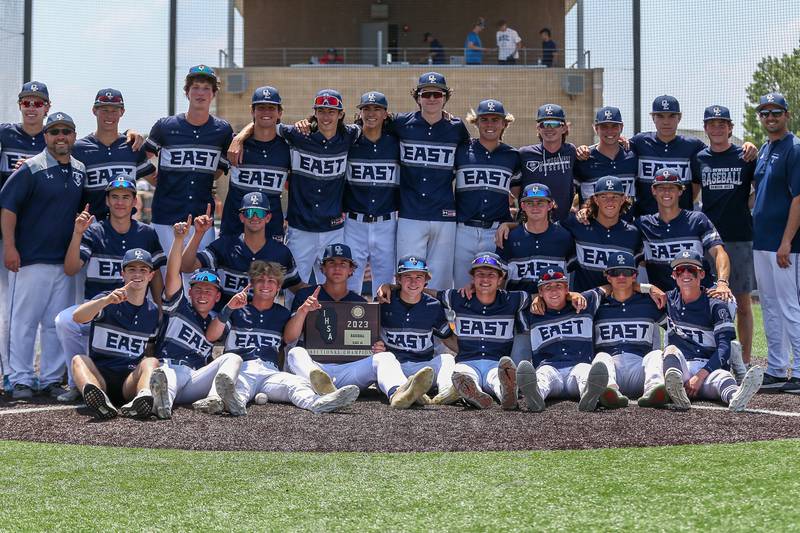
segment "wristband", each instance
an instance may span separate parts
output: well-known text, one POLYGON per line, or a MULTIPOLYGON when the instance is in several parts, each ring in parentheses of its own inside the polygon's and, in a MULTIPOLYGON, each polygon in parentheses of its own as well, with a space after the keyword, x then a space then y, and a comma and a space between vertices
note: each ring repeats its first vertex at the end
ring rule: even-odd
POLYGON ((729 283, 727 279, 717 279, 717 283, 723 283, 727 285, 729 285, 729 283))
POLYGON ((640 286, 640 293, 643 294, 648 294, 650 293, 652 288, 652 284, 645 283, 641 283, 640 286))
POLYGON ((232 309, 226 304, 216 317, 221 323, 226 324, 230 321, 231 316, 234 310, 232 309))

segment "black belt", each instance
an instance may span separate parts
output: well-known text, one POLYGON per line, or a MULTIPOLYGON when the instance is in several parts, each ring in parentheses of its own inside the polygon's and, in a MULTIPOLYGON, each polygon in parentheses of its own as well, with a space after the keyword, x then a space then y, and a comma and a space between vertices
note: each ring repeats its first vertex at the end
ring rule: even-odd
POLYGON ((392 219, 392 214, 380 215, 374 215, 364 214, 360 213, 348 212, 348 218, 359 221, 367 223, 371 223, 378 222, 387 221, 392 219))
POLYGON ((462 223, 466 226, 486 229, 490 229, 497 223, 491 221, 473 220, 469 220, 462 223))

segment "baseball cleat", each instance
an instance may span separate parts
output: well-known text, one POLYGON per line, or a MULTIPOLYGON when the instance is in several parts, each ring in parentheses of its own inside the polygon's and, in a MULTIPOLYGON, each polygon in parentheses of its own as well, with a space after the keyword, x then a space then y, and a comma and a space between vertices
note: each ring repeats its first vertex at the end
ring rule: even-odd
POLYGON ((510 357, 505 356, 500 359, 498 366, 498 374, 500 389, 500 404, 502 409, 507 410, 513 410, 518 408, 518 386, 517 381, 516 366, 510 357))
POLYGON ((63 403, 71 403, 75 402, 79 400, 81 396, 79 392, 76 387, 72 387, 67 391, 61 394, 57 397, 57 401, 63 403))
POLYGON ((525 400, 528 410, 534 412, 542 412, 545 408, 545 401, 538 387, 538 379, 535 369, 530 361, 523 361, 517 366, 516 375, 517 385, 525 400))
POLYGON ((763 379, 761 387, 759 390, 760 393, 776 393, 781 392, 781 390, 788 381, 787 377, 780 377, 765 373, 763 379))
POLYGON ((124 405, 120 408, 120 415, 131 418, 149 418, 153 411, 154 398, 149 390, 143 389, 129 402, 124 405))
POLYGON ((167 377, 163 369, 157 368, 152 373, 150 381, 150 387, 153 397, 153 411, 158 419, 171 419, 171 407, 169 399, 168 384, 167 377))
POLYGON ((257 405, 264 405, 268 403, 268 398, 267 394, 263 392, 260 392, 255 395, 254 399, 254 403, 257 405))
POLYGON ((603 362, 597 361, 591 365, 588 375, 586 385, 578 403, 578 410, 584 412, 590 412, 595 410, 601 395, 605 390, 607 386, 609 377, 608 369, 603 362))
POLYGON ((440 392, 429 401, 433 405, 449 405, 454 403, 460 399, 460 397, 455 387, 451 386, 440 392))
POLYGON ((734 412, 741 412, 745 410, 749 402, 755 395, 761 386, 764 374, 764 370, 759 366, 754 366, 747 371, 739 388, 730 400, 729 409, 734 412))
POLYGON ((660 408, 665 406, 668 401, 668 397, 665 385, 663 384, 659 384, 644 392, 642 396, 638 399, 637 404, 639 407, 660 408))
POLYGON ((356 385, 347 385, 327 395, 319 397, 313 404, 310 409, 313 413, 318 414, 334 412, 350 406, 355 402, 359 395, 360 391, 356 385))
POLYGON ((684 387, 683 376, 681 370, 674 368, 669 368, 665 373, 665 386, 668 394, 675 409, 680 410, 689 410, 691 406, 691 403, 684 387))
POLYGON ((429 367, 424 367, 412 376, 402 385, 397 389, 390 399, 390 407, 397 409, 407 409, 431 388, 434 376, 433 368, 429 367))
POLYGON ((104 391, 94 384, 89 383, 84 386, 82 396, 87 407, 92 411, 95 418, 103 420, 111 419, 117 416, 118 412, 104 391))
POLYGON ((336 388, 330 376, 322 370, 318 368, 313 368, 309 374, 309 380, 312 388, 317 395, 323 396, 334 392, 336 388))
POLYGON ((492 397, 481 390, 472 378, 467 374, 459 372, 454 372, 452 376, 453 382, 453 386, 461 398, 470 405, 479 409, 489 409, 494 403, 492 397))
POLYGON ((743 360, 743 351, 741 343, 735 340, 731 342, 731 346, 729 358, 729 363, 732 373, 737 384, 741 385, 742 382, 747 371, 747 367, 743 360))
POLYGON ((215 387, 222 401, 225 410, 234 416, 243 416, 247 414, 246 406, 244 402, 236 392, 234 380, 228 375, 220 373, 215 376, 215 387))
POLYGON ((627 407, 629 404, 629 400, 626 396, 622 395, 618 389, 610 387, 606 387, 606 388, 601 395, 599 401, 600 405, 606 409, 610 410, 627 407))
POLYGON ((224 408, 221 398, 215 394, 214 396, 210 396, 194 402, 192 405, 192 409, 211 414, 220 414, 223 412, 224 408))
POLYGON ((45 396, 51 398, 56 399, 63 394, 67 392, 59 383, 52 383, 44 387, 39 390, 38 393, 41 396, 45 396))

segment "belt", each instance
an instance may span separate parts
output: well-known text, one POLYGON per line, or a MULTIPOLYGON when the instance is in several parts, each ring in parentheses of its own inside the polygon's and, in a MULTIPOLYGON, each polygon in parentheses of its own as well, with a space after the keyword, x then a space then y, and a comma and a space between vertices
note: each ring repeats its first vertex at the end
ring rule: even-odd
POLYGON ((372 215, 352 212, 348 212, 347 217, 354 220, 367 223, 371 223, 392 220, 396 218, 396 211, 385 215, 372 215))
POLYGON ((162 363, 166 363, 172 366, 186 366, 192 368, 194 368, 188 362, 184 360, 167 358, 163 358, 161 359, 162 363))
POLYGON ((490 229, 495 228, 499 226, 499 222, 478 220, 469 220, 462 223, 466 226, 471 227, 477 228, 490 229))

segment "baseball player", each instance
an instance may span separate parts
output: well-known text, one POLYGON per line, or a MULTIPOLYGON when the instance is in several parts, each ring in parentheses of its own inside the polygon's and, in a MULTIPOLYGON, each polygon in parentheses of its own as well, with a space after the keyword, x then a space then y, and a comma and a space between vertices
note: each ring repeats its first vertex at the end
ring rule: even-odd
POLYGON ((123 96, 120 91, 110 88, 98 90, 92 110, 97 120, 96 132, 76 141, 73 150, 73 156, 85 165, 87 178, 84 190, 84 201, 89 203, 89 210, 97 220, 103 220, 108 216, 107 195, 106 185, 121 173, 139 179, 147 179, 151 184, 155 182, 155 167, 147 158, 145 151, 130 141, 130 131, 125 135, 119 134, 119 122, 125 112, 123 96))
POLYGON ((397 358, 405 375, 410 377, 429 366, 436 376, 434 380, 439 392, 431 403, 449 403, 458 399, 452 387, 452 373, 456 362, 450 353, 434 354, 434 336, 443 340, 455 353, 459 350, 441 303, 434 297, 424 292, 425 286, 430 279, 429 269, 424 259, 410 257, 401 259, 398 264, 396 274, 397 286, 391 288, 387 303, 381 303, 381 338, 384 350, 390 352, 397 358))
POLYGON ((444 114, 444 108, 452 93, 443 75, 436 72, 422 74, 411 94, 420 109, 415 112, 394 115, 389 131, 395 134, 400 140, 400 159, 401 169, 400 192, 400 206, 397 236, 397 257, 426 257, 431 270, 430 288, 447 289, 453 286, 454 245, 456 236, 456 209, 453 185, 456 147, 469 141, 469 134, 464 124, 460 119, 444 114))
POLYGON ((64 362, 55 328, 55 315, 74 302, 74 283, 63 270, 64 257, 71 237, 74 220, 80 208, 85 175, 83 164, 70 155, 75 139, 75 124, 67 114, 59 112, 49 116, 45 128, 46 150, 26 160, 8 180, 0 193, 1 220, 5 266, 9 269, 10 352, 11 381, 14 399, 31 399, 34 386, 34 343, 37 331, 41 325, 40 393, 55 397, 64 392, 60 385, 64 369, 64 362))
POLYGON ((284 287, 296 292, 302 286, 292 254, 287 246, 267 236, 267 228, 271 217, 270 204, 266 196, 260 192, 250 192, 241 199, 239 213, 239 217, 244 229, 242 234, 221 236, 204 249, 198 252, 198 248, 206 232, 213 228, 213 221, 208 213, 194 219, 195 231, 183 252, 182 272, 191 272, 199 268, 208 268, 218 273, 221 280, 222 297, 216 307, 218 311, 237 293, 247 285, 249 279, 247 273, 252 262, 258 260, 279 263, 286 273, 283 277, 284 287))
POLYGON ((77 387, 81 390, 85 402, 96 418, 107 419, 116 417, 118 413, 128 417, 149 418, 153 405, 153 398, 149 386, 152 371, 158 366, 158 360, 150 356, 158 332, 160 320, 158 307, 146 297, 147 288, 154 275, 154 266, 151 255, 146 250, 134 248, 126 252, 122 262, 123 287, 101 293, 78 307, 73 314, 73 319, 80 323, 91 323, 91 328, 88 355, 75 355, 71 362, 74 379, 77 387), (128 401, 118 412, 115 406, 128 401))
POLYGON ((351 248, 354 260, 358 265, 354 274, 348 281, 348 289, 361 294, 366 264, 370 264, 372 279, 372 290, 373 296, 381 284, 391 282, 394 274, 396 246, 397 216, 399 205, 399 143, 398 138, 385 132, 386 126, 391 120, 387 112, 388 102, 384 94, 376 91, 370 91, 362 95, 359 105, 360 116, 356 123, 362 126, 362 134, 349 150, 344 197, 344 209, 347 213, 344 228, 344 242, 351 248))
POLYGON ((462 287, 470 282, 469 264, 478 252, 493 248, 495 234, 500 224, 511 220, 509 205, 513 200, 510 195, 511 188, 519 183, 520 160, 518 151, 501 141, 504 131, 515 120, 512 114, 506 112, 501 101, 488 99, 480 102, 476 111, 471 111, 465 120, 478 129, 479 137, 459 146, 455 154, 457 222, 455 256, 453 267, 455 287, 462 287))
POLYGON ((730 143, 733 127, 729 109, 723 106, 711 105, 704 111, 704 129, 710 140, 710 145, 702 150, 694 157, 693 164, 698 168, 691 174, 700 181, 702 200, 702 210, 717 229, 723 242, 731 263, 730 288, 736 300, 737 335, 740 342, 732 341, 731 368, 738 382, 742 380, 750 359, 752 346, 753 322, 750 293, 755 287, 752 244, 753 234, 752 218, 749 205, 755 162, 745 162, 743 149, 730 143))
POLYGON ((273 262, 254 261, 248 272, 253 290, 252 302, 248 304, 248 287, 234 296, 211 323, 207 332, 207 338, 213 341, 225 335, 225 351, 239 353, 244 361, 235 385, 222 376, 216 378, 217 387, 221 394, 226 409, 233 415, 245 415, 247 403, 260 394, 266 395, 266 399, 275 402, 290 403, 318 414, 337 411, 352 404, 359 396, 359 388, 353 385, 345 386, 323 395, 316 394, 309 382, 295 375, 277 370, 279 351, 284 341, 292 343, 298 339, 292 335, 284 335, 285 326, 290 319, 290 313, 286 308, 273 302, 283 282, 282 277, 283 267, 273 262), (235 400, 231 402, 226 398, 234 396, 235 400))
MULTIPOLYGON (((137 191, 135 182, 128 174, 119 174, 105 186, 108 217, 96 222, 95 215, 90 214, 89 205, 76 217, 72 236, 64 260, 64 272, 69 276, 74 276, 86 265, 86 279, 81 291, 81 299, 90 300, 103 291, 113 290, 122 286, 121 271, 122 258, 128 249, 141 248, 149 252, 157 269, 164 264, 165 259, 158 237, 152 227, 134 220, 132 216, 137 191)), ((74 354, 87 353, 90 328, 89 324, 78 324, 71 318, 78 305, 71 305, 57 314, 55 321, 55 327, 61 346, 62 356, 67 367, 69 390, 57 397, 59 401, 70 402, 79 399, 79 390, 74 387, 70 362, 74 354)), ((160 304, 163 285, 161 274, 157 270, 150 285, 153 302, 160 304)))
POLYGON ((698 253, 706 252, 714 258, 717 272, 716 286, 712 295, 730 302, 733 298, 728 286, 730 269, 729 259, 716 228, 703 213, 684 209, 679 206, 679 200, 684 189, 679 171, 671 168, 664 168, 653 177, 652 196, 657 201, 658 213, 640 216, 636 221, 644 242, 644 253, 648 278, 650 282, 665 291, 673 289, 675 285, 674 279, 671 275, 670 263, 679 252, 686 250, 693 250, 698 253))
MULTIPOLYGON (((636 195, 636 176, 638 169, 638 157, 630 150, 624 149, 620 144, 620 138, 624 126, 620 111, 617 107, 607 106, 598 109, 594 122, 594 130, 599 140, 597 144, 588 149, 588 158, 584 159, 578 158, 574 171, 579 199, 581 205, 594 195, 596 182, 607 176, 615 176, 622 181, 624 192, 631 201, 635 203, 636 195)), ((626 220, 630 222, 633 214, 628 212, 626 220)))
MULTIPOLYGON (((433 371, 430 367, 420 370, 409 379, 405 378, 400 364, 393 354, 378 349, 382 347, 377 343, 373 347, 373 355, 354 362, 319 364, 312 360, 306 349, 299 345, 288 351, 286 363, 291 372, 310 382, 315 392, 321 395, 331 394, 339 387, 355 385, 362 390, 376 383, 378 387, 389 399, 391 407, 398 409, 408 408, 418 400, 430 389, 433 379, 433 371)), ((326 247, 322 260, 322 266, 326 282, 321 285, 303 288, 297 293, 293 302, 291 317, 283 333, 287 340, 300 338, 307 314, 322 307, 319 302, 332 301, 359 302, 366 303, 365 298, 347 289, 347 280, 356 268, 350 248, 346 244, 335 243, 326 247)))
POLYGON ((566 142, 569 129, 566 120, 565 112, 561 106, 554 104, 545 104, 537 110, 537 130, 540 141, 538 144, 526 146, 519 149, 522 166, 522 171, 520 184, 523 188, 532 183, 540 183, 548 186, 556 205, 554 216, 554 221, 563 221, 569 213, 574 200, 574 173, 576 157, 576 149, 574 145, 566 142))
MULTIPOLYGON (((719 400, 735 412, 743 411, 761 385, 764 373, 760 366, 750 367, 740 387, 729 371, 730 342, 736 337, 728 304, 709 296, 699 283, 705 274, 701 255, 693 250, 687 250, 679 253, 671 263, 672 271, 677 287, 667 293, 668 330, 662 368, 655 367, 657 374, 646 376, 645 397, 666 400, 664 395, 654 395, 650 388, 664 386, 668 396, 675 408, 685 410, 690 408, 690 398, 719 400)), ((661 402, 651 401, 643 406, 655 407, 664 406, 661 402)))
MULTIPOLYGON (((43 124, 50 107, 49 93, 45 84, 35 81, 24 83, 18 97, 18 103, 21 116, 21 123, 0 123, 0 188, 24 160, 42 152, 46 147, 43 129, 43 124)), ((8 293, 8 270, 0 256, 0 370, 3 376, 3 390, 11 391, 10 378, 11 369, 9 362, 9 327, 8 323, 9 311, 7 307, 8 293)))
POLYGON ((212 320, 211 312, 221 296, 220 279, 212 270, 204 269, 195 271, 190 278, 187 299, 180 270, 182 246, 191 226, 188 219, 173 226, 174 237, 167 265, 163 309, 165 318, 156 345, 155 353, 161 364, 151 374, 149 385, 153 398, 153 413, 160 419, 171 419, 173 404, 178 403, 188 403, 203 402, 205 409, 213 414, 221 413, 225 403, 231 404, 234 400, 231 396, 242 362, 241 357, 234 353, 226 353, 215 359, 212 358, 213 342, 206 338, 206 332, 212 320), (220 396, 216 384, 217 377, 229 385, 221 388, 230 395, 226 398, 220 396))
MULTIPOLYGON (((219 81, 213 69, 205 65, 198 65, 190 68, 185 80, 184 89, 189 105, 186 113, 159 119, 150 131, 145 147, 149 158, 158 156, 158 182, 152 202, 152 224, 159 236, 163 249, 170 249, 173 236, 172 224, 185 220, 188 214, 196 217, 204 213, 210 203, 214 208, 213 189, 214 181, 229 169, 226 153, 233 134, 232 128, 228 122, 210 114, 210 106, 219 89, 219 81)), ((214 233, 206 233, 201 249, 214 239, 214 233)))
POLYGON ((593 185, 593 193, 586 201, 582 210, 581 222, 575 214, 571 214, 561 225, 572 234, 575 244, 575 256, 571 263, 573 273, 573 290, 580 292, 606 284, 604 271, 610 257, 622 252, 638 254, 642 251, 642 239, 638 228, 623 219, 632 205, 631 200, 627 195, 624 182, 616 176, 607 176, 595 181, 593 185))
POLYGON ((223 208, 220 230, 220 236, 239 236, 243 230, 243 224, 239 218, 239 211, 242 199, 248 192, 260 192, 266 196, 269 201, 269 209, 271 217, 267 226, 267 235, 283 243, 284 231, 284 216, 281 203, 281 195, 286 185, 291 164, 289 146, 284 139, 277 135, 277 128, 282 116, 282 99, 277 89, 270 86, 262 86, 254 91, 251 101, 251 113, 253 120, 252 136, 246 139, 241 148, 241 163, 231 168, 229 188, 223 208))

